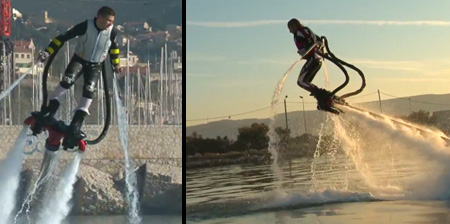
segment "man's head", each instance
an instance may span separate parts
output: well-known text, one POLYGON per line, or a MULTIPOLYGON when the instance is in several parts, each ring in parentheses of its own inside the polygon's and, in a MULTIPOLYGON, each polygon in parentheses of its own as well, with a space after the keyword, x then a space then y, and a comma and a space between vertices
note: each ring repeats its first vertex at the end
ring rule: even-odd
POLYGON ((96 21, 98 28, 102 29, 106 29, 111 26, 114 22, 115 15, 115 11, 111 8, 106 6, 104 6, 100 8, 97 13, 97 19, 96 21))
POLYGON ((298 20, 294 18, 290 20, 287 24, 289 31, 294 34, 298 29, 302 27, 302 26, 299 20, 298 20))

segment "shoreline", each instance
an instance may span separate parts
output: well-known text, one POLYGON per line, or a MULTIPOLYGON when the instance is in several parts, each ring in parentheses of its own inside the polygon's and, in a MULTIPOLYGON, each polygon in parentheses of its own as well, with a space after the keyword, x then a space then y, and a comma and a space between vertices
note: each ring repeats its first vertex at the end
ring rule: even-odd
MULTIPOLYGON (((272 162, 270 151, 269 153, 267 149, 260 150, 256 150, 252 149, 241 152, 236 152, 234 151, 226 153, 221 154, 217 153, 211 153, 199 154, 187 156, 186 161, 186 169, 206 168, 223 166, 241 164, 251 164, 253 165, 268 164, 272 162)), ((297 158, 312 158, 313 154, 307 151, 301 150, 290 150, 288 151, 284 151, 278 152, 280 163, 284 160, 292 159, 297 158)))

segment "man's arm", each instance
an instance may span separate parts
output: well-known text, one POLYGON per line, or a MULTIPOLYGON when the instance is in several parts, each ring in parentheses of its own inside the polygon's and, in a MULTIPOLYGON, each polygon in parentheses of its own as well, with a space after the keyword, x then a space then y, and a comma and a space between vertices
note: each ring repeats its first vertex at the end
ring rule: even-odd
POLYGON ((86 32, 87 28, 87 20, 83 22, 78 24, 72 28, 70 29, 65 33, 58 36, 53 39, 45 50, 50 55, 57 51, 63 46, 64 42, 65 42, 78 36, 82 35, 86 32))
POLYGON ((306 40, 307 44, 306 43, 306 48, 308 48, 312 46, 314 44, 320 39, 316 38, 318 37, 309 27, 305 27, 306 33, 305 31, 306 35, 306 38, 305 36, 306 40))
POLYGON ((120 62, 119 55, 120 52, 118 44, 116 39, 117 33, 117 29, 113 28, 112 32, 111 33, 111 46, 109 52, 112 66, 114 67, 115 72, 119 72, 120 71, 119 66, 120 62))

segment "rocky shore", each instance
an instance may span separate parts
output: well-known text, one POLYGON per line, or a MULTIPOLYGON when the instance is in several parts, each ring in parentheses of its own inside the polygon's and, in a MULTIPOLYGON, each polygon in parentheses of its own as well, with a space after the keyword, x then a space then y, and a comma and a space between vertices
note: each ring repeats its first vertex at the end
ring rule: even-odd
MULTIPOLYGON (((78 173, 71 202, 72 206, 71 215, 115 215, 126 214, 127 205, 124 199, 126 190, 124 168, 123 161, 108 161, 110 168, 104 170, 96 168, 107 161, 87 160, 81 163, 78 173), (116 171, 109 174, 108 169, 116 171)), ((182 165, 180 160, 176 160, 168 162, 164 161, 165 164, 157 163, 163 161, 149 161, 133 160, 136 166, 135 173, 137 180, 137 190, 139 194, 139 201, 142 214, 180 214, 182 211, 182 178, 181 173, 182 165)), ((19 190, 17 207, 21 206, 27 194, 33 189, 39 174, 40 161, 29 160, 24 162, 24 167, 21 173, 21 181, 19 190)), ((60 160, 58 167, 58 171, 54 172, 52 177, 53 181, 57 181, 59 172, 70 161, 66 160, 60 160)))

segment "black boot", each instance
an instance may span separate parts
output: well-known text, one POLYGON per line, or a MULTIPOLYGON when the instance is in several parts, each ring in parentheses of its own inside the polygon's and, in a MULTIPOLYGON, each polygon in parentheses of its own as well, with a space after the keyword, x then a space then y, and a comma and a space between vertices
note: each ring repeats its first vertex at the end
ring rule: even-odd
POLYGON ((60 104, 59 103, 56 99, 53 99, 49 101, 49 103, 46 108, 39 112, 32 112, 32 116, 36 119, 35 120, 34 124, 30 128, 32 131, 34 136, 35 135, 40 134, 43 130, 44 126, 54 121, 54 116, 56 113, 58 109, 60 104))
POLYGON ((326 90, 321 88, 316 88, 318 89, 314 89, 310 94, 316 98, 318 102, 323 102, 329 100, 327 99, 332 99, 332 93, 326 90))
POLYGON ((77 110, 69 126, 65 137, 62 144, 64 149, 70 148, 74 148, 78 143, 81 139, 85 138, 87 136, 82 132, 81 131, 81 127, 85 118, 87 114, 88 113, 82 110, 77 110))
POLYGON ((50 100, 48 105, 46 109, 47 109, 46 112, 48 114, 43 114, 46 115, 46 117, 54 117, 54 116, 56 113, 60 105, 60 104, 57 99, 53 99, 51 100, 50 100))
POLYGON ((332 93, 326 90, 321 88, 317 88, 311 92, 311 96, 312 95, 316 98, 318 103, 317 105, 317 109, 319 110, 323 110, 331 112, 337 114, 339 113, 339 111, 333 107, 333 98, 334 100, 332 93))

